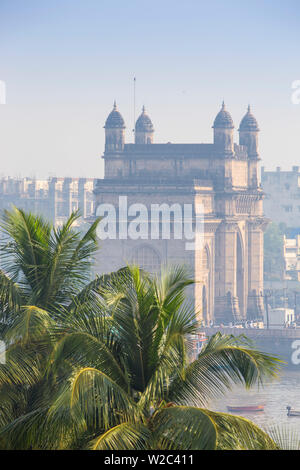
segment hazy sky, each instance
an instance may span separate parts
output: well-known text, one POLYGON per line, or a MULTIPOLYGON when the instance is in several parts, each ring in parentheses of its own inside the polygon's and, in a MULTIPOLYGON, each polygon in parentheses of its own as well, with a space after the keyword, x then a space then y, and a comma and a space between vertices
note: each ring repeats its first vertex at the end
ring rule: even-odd
POLYGON ((145 0, 108 0, 0 0, 0 80, 5 81, 7 89, 7 105, 0 105, 0 148, 1 162, 0 175, 47 176, 80 176, 103 177, 103 165, 101 158, 104 146, 104 123, 115 98, 126 123, 126 140, 131 143, 133 136, 133 79, 136 75, 137 113, 145 105, 155 126, 155 142, 212 142, 212 123, 224 99, 237 128, 249 102, 261 128, 260 141, 262 163, 268 169, 280 166, 287 168, 300 163, 300 106, 291 103, 292 82, 300 79, 300 0, 145 0))

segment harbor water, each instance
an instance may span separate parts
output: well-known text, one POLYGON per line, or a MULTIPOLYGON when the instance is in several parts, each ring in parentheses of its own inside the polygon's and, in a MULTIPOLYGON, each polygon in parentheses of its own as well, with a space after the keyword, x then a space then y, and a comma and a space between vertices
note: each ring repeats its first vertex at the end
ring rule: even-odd
POLYGON ((290 406, 294 409, 300 411, 300 366, 299 371, 284 369, 278 379, 267 383, 262 387, 258 387, 248 390, 240 386, 236 386, 222 398, 211 402, 210 409, 221 412, 228 412, 227 406, 235 406, 264 405, 264 411, 243 413, 238 414, 254 422, 265 429, 274 426, 292 427, 300 434, 300 417, 288 417, 286 407, 290 406))

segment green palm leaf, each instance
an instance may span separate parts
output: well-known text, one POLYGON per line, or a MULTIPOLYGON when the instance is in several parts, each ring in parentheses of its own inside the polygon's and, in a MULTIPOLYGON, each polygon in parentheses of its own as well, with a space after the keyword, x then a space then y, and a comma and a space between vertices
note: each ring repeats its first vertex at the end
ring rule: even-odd
POLYGON ((276 449, 277 447, 270 437, 263 431, 255 425, 246 419, 222 413, 215 413, 207 410, 194 407, 173 406, 168 408, 165 408, 158 412, 154 419, 154 433, 161 436, 160 445, 163 449, 172 450, 174 449, 193 450, 233 449, 237 450, 247 449, 251 450, 260 449, 276 449))
POLYGON ((276 375, 280 363, 273 358, 254 349, 244 337, 236 338, 218 334, 212 337, 197 359, 190 364, 190 335, 197 332, 196 314, 193 307, 186 303, 185 290, 194 283, 184 267, 164 268, 161 276, 151 276, 135 266, 128 266, 115 273, 106 274, 91 281, 90 274, 92 259, 97 249, 96 231, 98 219, 84 235, 73 229, 80 214, 74 213, 63 226, 57 229, 40 218, 15 208, 5 213, 1 223, 6 237, 2 246, 2 270, 0 274, 0 338, 6 341, 6 364, 0 364, 0 444, 1 448, 64 449, 84 448, 105 449, 235 449, 277 448, 271 438, 251 422, 238 417, 209 411, 205 407, 211 398, 220 395, 237 383, 250 387, 276 375))
POLYGON ((135 424, 124 422, 110 429, 92 441, 90 445, 92 450, 143 450, 147 449, 152 438, 152 434, 148 428, 141 424, 135 424))
POLYGON ((92 368, 85 368, 78 371, 74 376, 71 386, 71 394, 70 405, 72 409, 78 403, 88 425, 95 429, 100 427, 107 429, 116 424, 121 420, 132 420, 136 411, 134 404, 127 392, 109 377, 100 370, 92 368))
POLYGON ((200 353, 198 358, 187 367, 184 381, 179 377, 176 378, 170 391, 170 398, 174 401, 181 403, 192 403, 198 406, 205 406, 213 398, 220 397, 226 390, 230 390, 233 384, 241 384, 249 388, 256 384, 261 384, 267 378, 276 379, 281 361, 266 353, 263 353, 249 346, 249 342, 244 336, 236 337, 218 333, 211 338, 206 346, 200 353))
POLYGON ((279 448, 281 450, 300 450, 300 438, 299 431, 297 428, 286 425, 278 426, 273 425, 273 426, 266 428, 266 431, 279 448))
POLYGON ((198 408, 172 406, 158 411, 153 420, 153 431, 157 438, 159 448, 165 450, 212 450, 216 448, 217 440, 217 430, 215 422, 206 411, 198 408))

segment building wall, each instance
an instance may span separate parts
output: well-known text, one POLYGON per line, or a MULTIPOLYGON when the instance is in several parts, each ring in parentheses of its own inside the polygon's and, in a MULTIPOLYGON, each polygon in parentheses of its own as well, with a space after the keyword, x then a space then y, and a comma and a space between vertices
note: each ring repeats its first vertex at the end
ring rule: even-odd
MULTIPOLYGON (((94 215, 94 195, 93 193, 96 180, 92 179, 66 178, 51 178, 42 180, 27 178, 15 178, 8 177, 0 179, 0 211, 6 209, 10 209, 13 205, 17 207, 43 216, 58 226, 65 222, 72 212, 79 209, 84 219, 94 215)), ((82 222, 78 220, 78 225, 82 222)))
POLYGON ((300 229, 300 170, 298 166, 294 166, 292 171, 282 171, 280 167, 276 167, 276 171, 266 171, 264 167, 262 168, 261 177, 265 194, 264 205, 264 211, 266 216, 276 223, 284 223, 289 228, 300 229))
POLYGON ((300 235, 297 235, 294 239, 290 239, 285 236, 284 235, 283 251, 285 263, 285 280, 295 280, 300 281, 300 235))
POLYGON ((101 240, 96 269, 97 273, 110 272, 132 262, 136 262, 146 269, 158 272, 163 264, 184 264, 188 266, 196 282, 189 295, 195 306, 199 320, 208 325, 212 321, 219 324, 261 318, 263 314, 262 292, 263 288, 263 232, 266 226, 262 206, 263 194, 258 178, 253 178, 258 166, 258 158, 252 159, 250 165, 246 147, 234 144, 232 153, 224 153, 220 147, 213 144, 156 144, 146 145, 124 144, 124 151, 104 151, 105 178, 98 181, 95 191, 96 201, 96 211, 104 204, 112 204, 118 213, 119 195, 128 196, 128 204, 141 203, 149 208, 152 204, 173 203, 191 204, 195 207, 200 203, 204 209, 204 222, 201 248, 195 251, 186 251, 185 240, 155 240, 151 239, 101 240), (151 265, 151 252, 153 261, 151 265))

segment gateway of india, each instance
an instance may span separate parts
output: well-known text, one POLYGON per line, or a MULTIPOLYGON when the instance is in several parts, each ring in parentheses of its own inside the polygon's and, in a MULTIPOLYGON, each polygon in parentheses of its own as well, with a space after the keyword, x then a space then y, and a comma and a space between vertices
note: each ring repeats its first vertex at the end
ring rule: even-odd
POLYGON ((268 223, 263 214, 263 193, 259 179, 258 124, 249 107, 239 126, 239 144, 234 143, 234 126, 232 118, 224 103, 213 124, 213 144, 192 144, 154 143, 154 130, 152 122, 144 107, 135 124, 135 143, 125 143, 125 122, 115 103, 105 123, 105 149, 103 157, 105 162, 105 178, 97 181, 95 189, 96 208, 104 204, 111 204, 118 208, 119 196, 127 196, 128 204, 141 203, 149 207, 153 204, 185 204, 202 205, 204 213, 203 232, 201 250, 186 251, 184 240, 170 239, 101 240, 96 269, 98 273, 113 271, 129 263, 134 263, 151 272, 159 272, 162 265, 173 265, 184 264, 190 267, 196 282, 191 292, 202 325, 235 323, 250 320, 262 319, 263 313, 263 233, 268 223))

